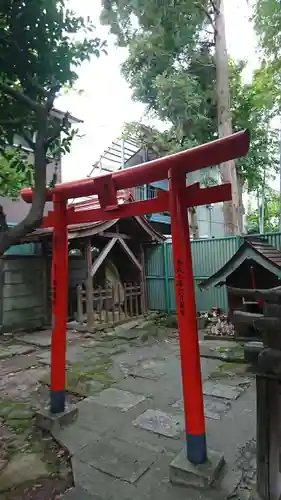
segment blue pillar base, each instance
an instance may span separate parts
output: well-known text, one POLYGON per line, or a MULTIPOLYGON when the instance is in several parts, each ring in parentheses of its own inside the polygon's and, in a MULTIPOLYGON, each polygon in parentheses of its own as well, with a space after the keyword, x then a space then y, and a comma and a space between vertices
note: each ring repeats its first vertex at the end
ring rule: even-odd
POLYGON ((65 390, 61 391, 50 391, 50 413, 55 414, 62 413, 65 411, 65 407, 66 395, 65 390))
POLYGON ((192 464, 197 465, 204 464, 207 460, 206 434, 199 435, 195 435, 187 434, 186 437, 186 446, 187 458, 192 464))

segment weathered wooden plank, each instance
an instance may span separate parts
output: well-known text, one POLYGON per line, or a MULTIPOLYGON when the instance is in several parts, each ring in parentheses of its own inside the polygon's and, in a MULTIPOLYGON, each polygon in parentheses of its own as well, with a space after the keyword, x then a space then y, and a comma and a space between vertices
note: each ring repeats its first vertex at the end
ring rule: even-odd
POLYGON ((29 327, 30 322, 36 322, 42 324, 44 323, 44 312, 43 308, 38 307, 38 308, 33 307, 31 308, 27 308, 19 310, 9 311, 3 311, 3 325, 6 325, 12 328, 14 325, 18 325, 23 328, 29 327))
POLYGON ((82 324, 83 322, 83 300, 82 291, 82 287, 83 286, 79 285, 76 287, 77 297, 77 321, 82 324))
POLYGON ((36 269, 32 270, 26 270, 25 272, 21 271, 4 271, 4 284, 28 284, 26 285, 32 284, 37 281, 39 283, 42 279, 42 270, 36 269))
POLYGON ((118 240, 118 238, 112 238, 109 242, 103 249, 98 256, 94 262, 92 266, 91 274, 92 276, 93 277, 105 259, 111 250, 118 240))
MULTIPOLYGON (((264 304, 263 311, 265 316, 277 317, 280 318, 281 316, 281 303, 279 304, 274 304, 266 302, 264 304)), ((280 319, 279 320, 280 322, 280 319)))
POLYGON ((117 284, 117 289, 118 305, 118 315, 119 321, 120 321, 122 313, 121 302, 121 298, 120 283, 117 284))
POLYGON ((34 294, 33 294, 25 296, 6 298, 3 301, 3 312, 19 310, 27 308, 34 308, 39 307, 43 309, 44 309, 44 305, 43 294, 38 295, 34 294))
POLYGON ((91 274, 92 262, 92 260, 91 239, 89 238, 86 243, 86 250, 85 248, 86 254, 87 269, 86 290, 86 294, 87 300, 86 304, 87 316, 87 324, 89 328, 93 325, 94 321, 94 317, 93 296, 93 279, 91 274))
POLYGON ((29 287, 27 284, 23 283, 18 283, 14 284, 5 284, 3 287, 3 295, 4 299, 7 298, 16 298, 24 296, 29 296, 33 294, 34 293, 38 295, 39 294, 43 292, 42 288, 42 284, 36 283, 32 285, 32 283, 29 287))
POLYGON ((38 269, 38 270, 42 269, 43 265, 43 259, 40 257, 27 257, 25 258, 19 257, 11 260, 9 259, 4 259, 3 262, 3 266, 5 271, 9 270, 12 271, 19 271, 29 269, 38 269))
POLYGON ((238 323, 239 322, 247 324, 252 324, 254 320, 255 321, 258 320, 263 319, 263 315, 262 314, 246 312, 247 311, 234 311, 233 314, 233 321, 238 323))
POLYGON ((120 244, 123 248, 125 252, 128 256, 133 264, 141 271, 142 271, 142 266, 141 264, 136 257, 125 241, 121 238, 118 239, 118 240, 120 244))

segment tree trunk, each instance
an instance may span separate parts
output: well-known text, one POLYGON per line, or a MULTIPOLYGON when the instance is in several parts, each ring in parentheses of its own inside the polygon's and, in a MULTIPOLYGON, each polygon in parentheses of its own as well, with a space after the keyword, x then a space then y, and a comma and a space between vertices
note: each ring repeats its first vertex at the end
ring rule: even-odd
POLYGON ((6 222, 6 217, 3 211, 3 207, 0 206, 0 256, 4 254, 11 246, 17 243, 29 233, 40 227, 43 217, 46 198, 46 169, 47 165, 46 158, 45 140, 47 129, 47 116, 41 116, 37 117, 38 123, 37 134, 34 152, 34 183, 32 203, 28 214, 20 223, 8 229, 6 222))
POLYGON ((280 199, 279 204, 280 202, 279 211, 279 232, 281 232, 281 118, 280 116, 279 133, 279 193, 280 199))
POLYGON ((188 209, 189 217, 190 235, 195 239, 199 239, 199 230, 198 226, 196 208, 194 207, 192 207, 188 209))
POLYGON ((243 195, 243 188, 244 184, 242 176, 237 175, 238 198, 238 226, 240 230, 240 234, 245 232, 244 221, 244 214, 243 195))
MULTIPOLYGON (((232 125, 230 105, 229 77, 228 68, 228 58, 226 45, 225 28, 223 0, 216 0, 215 32, 216 52, 216 69, 217 91, 217 103, 218 131, 219 137, 224 137, 232 134, 232 125)), ((231 183, 232 187, 232 201, 228 202, 224 202, 223 209, 224 214, 225 236, 237 235, 241 231, 238 224, 239 216, 239 201, 235 161, 231 160, 220 165, 220 173, 222 183, 231 183)))

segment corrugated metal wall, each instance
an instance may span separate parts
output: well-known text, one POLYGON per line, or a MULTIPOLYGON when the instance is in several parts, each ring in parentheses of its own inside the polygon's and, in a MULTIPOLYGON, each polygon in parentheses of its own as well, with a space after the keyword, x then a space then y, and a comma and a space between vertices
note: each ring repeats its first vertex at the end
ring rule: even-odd
MULTIPOLYGON (((201 292, 197 285, 203 280, 209 277, 222 267, 232 256, 243 242, 243 237, 228 237, 224 238, 201 240, 196 240, 191 242, 196 301, 196 305, 197 311, 208 310, 213 306, 217 306, 224 310, 227 310, 227 303, 225 287, 218 288, 213 287, 206 291, 201 292)), ((170 243, 150 245, 145 248, 145 259, 148 302, 149 309, 173 312, 176 310, 175 302, 174 281, 174 274, 172 256, 172 244, 170 243)), ((269 243, 281 250, 281 233, 273 233, 264 235, 269 243)))

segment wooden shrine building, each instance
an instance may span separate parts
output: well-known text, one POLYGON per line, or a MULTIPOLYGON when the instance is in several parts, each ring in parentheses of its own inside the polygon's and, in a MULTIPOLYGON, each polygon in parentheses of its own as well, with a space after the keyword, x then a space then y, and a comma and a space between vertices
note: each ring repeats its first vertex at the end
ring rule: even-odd
MULTIPOLYGON (((68 228, 69 252, 69 321, 75 320, 79 327, 95 328, 99 325, 111 324, 141 315, 147 310, 144 261, 144 251, 143 244, 151 242, 161 243, 166 239, 152 227, 145 216, 137 216, 126 219, 117 219, 109 221, 75 225, 68 228)), ((52 229, 39 229, 25 238, 24 242, 36 242, 41 244, 42 254, 46 269, 45 273, 47 292, 46 306, 48 310, 47 317, 51 320, 51 292, 50 287, 51 277, 52 229)), ((75 211, 95 209, 98 205, 98 199, 94 197, 75 204, 75 211)), ((127 203, 133 200, 130 193, 125 191, 118 194, 118 203, 127 203)))

